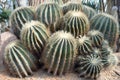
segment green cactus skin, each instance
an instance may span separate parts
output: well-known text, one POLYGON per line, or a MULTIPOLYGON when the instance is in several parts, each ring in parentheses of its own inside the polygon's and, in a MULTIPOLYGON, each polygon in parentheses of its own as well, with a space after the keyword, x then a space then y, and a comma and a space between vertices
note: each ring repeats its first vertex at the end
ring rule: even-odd
POLYGON ((35 19, 34 15, 34 11, 32 9, 34 8, 30 7, 19 7, 17 8, 11 13, 10 20, 9 19, 10 26, 12 29, 15 35, 19 38, 20 37, 20 33, 23 26, 26 22, 30 21, 35 19))
POLYGON ((13 76, 21 78, 26 77, 32 74, 34 73, 32 72, 37 70, 37 66, 36 64, 38 63, 35 57, 30 53, 29 52, 22 44, 19 40, 16 40, 12 42, 7 45, 5 49, 4 58, 4 63, 6 67, 11 74, 13 76))
POLYGON ((95 15, 96 15, 96 11, 92 8, 88 6, 84 5, 83 4, 82 10, 87 16, 89 20, 95 15))
POLYGON ((95 29, 93 30, 98 30, 104 34, 104 38, 107 40, 108 40, 110 47, 113 47, 111 48, 115 47, 116 41, 118 37, 119 32, 119 28, 117 20, 113 19, 115 18, 110 15, 105 13, 100 13, 98 14, 91 19, 90 21, 91 25, 90 28, 91 30, 95 29))
POLYGON ((87 57, 78 57, 77 60, 75 68, 75 71, 79 73, 80 77, 86 78, 87 80, 87 78, 90 79, 94 79, 98 78, 101 71, 103 67, 102 68, 102 63, 100 57, 96 55, 92 54, 91 55, 87 55, 87 57))
POLYGON ((78 54, 81 55, 85 56, 89 54, 93 51, 93 48, 90 40, 89 37, 84 36, 82 37, 79 36, 79 38, 77 38, 77 42, 78 54))
POLYGON ((107 56, 102 58, 102 61, 104 69, 110 69, 116 66, 118 62, 118 58, 113 54, 112 53, 107 56))
POLYGON ((41 23, 37 21, 33 21, 26 23, 24 26, 24 27, 21 32, 21 40, 24 45, 37 57, 39 58, 44 47, 47 40, 49 36, 49 33, 47 29, 44 25, 44 24, 41 23))
POLYGON ((55 75, 62 75, 70 71, 73 66, 75 57, 76 55, 76 45, 75 38, 69 33, 63 31, 59 31, 55 33, 49 38, 49 39, 45 48, 42 55, 42 60, 45 65, 44 64, 44 68, 48 70, 48 73, 52 72, 54 76, 55 75))
POLYGON ((50 0, 60 5, 63 5, 63 1, 61 0, 50 0))
POLYGON ((55 30, 57 31, 60 30, 64 30, 73 34, 75 38, 76 37, 80 35, 82 35, 82 36, 86 34, 87 34, 87 33, 89 29, 89 21, 86 15, 83 13, 79 11, 70 11, 62 18, 60 19, 62 20, 57 21, 55 26, 55 30))
POLYGON ((50 28, 50 29, 53 33, 54 29, 54 25, 56 21, 60 19, 63 15, 62 10, 59 6, 59 5, 53 2, 45 2, 47 3, 43 3, 38 6, 36 11, 37 19, 43 23, 49 28, 50 28))
POLYGON ((87 33, 88 38, 89 36, 93 46, 96 47, 101 47, 102 44, 104 39, 104 35, 100 32, 96 30, 92 30, 87 33))
POLYGON ((65 14, 70 11, 82 11, 82 7, 81 3, 75 1, 75 2, 70 1, 70 2, 65 3, 62 7, 63 14, 65 14))
POLYGON ((106 48, 104 47, 109 47, 109 42, 107 40, 103 40, 102 45, 102 47, 106 48))

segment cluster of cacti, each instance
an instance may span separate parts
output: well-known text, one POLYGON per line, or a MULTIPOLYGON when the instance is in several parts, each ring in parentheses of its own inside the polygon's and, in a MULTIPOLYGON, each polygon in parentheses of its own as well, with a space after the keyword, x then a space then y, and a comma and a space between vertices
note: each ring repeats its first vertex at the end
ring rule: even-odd
POLYGON ((102 69, 102 65, 101 58, 98 56, 94 54, 92 54, 86 57, 78 57, 77 62, 76 60, 77 66, 76 64, 75 69, 78 73, 79 71, 79 76, 82 77, 90 79, 97 79, 95 78, 99 77, 100 74, 98 73, 100 73, 102 69))
POLYGON ((35 54, 35 56, 39 58, 44 47, 47 40, 49 36, 49 33, 47 29, 44 25, 44 24, 41 23, 37 21, 33 21, 29 22, 24 25, 22 30, 21 31, 21 40, 24 45, 33 53, 35 54))
POLYGON ((96 11, 92 8, 88 6, 84 5, 83 4, 82 10, 87 16, 89 20, 96 14, 96 11))
POLYGON ((70 11, 82 11, 82 4, 78 2, 74 1, 76 2, 71 1, 67 3, 62 6, 63 15, 64 14, 65 14, 70 11))
POLYGON ((22 28, 25 23, 35 19, 34 15, 34 11, 32 9, 34 8, 30 7, 19 7, 17 8, 11 13, 10 20, 9 19, 10 26, 12 29, 12 30, 17 37, 19 38, 20 37, 20 33, 22 28))
POLYGON ((62 17, 60 21, 59 19, 55 26, 55 30, 57 31, 60 30, 64 30, 68 32, 70 32, 76 37, 80 35, 84 35, 87 34, 88 31, 90 26, 89 25, 89 21, 87 17, 84 13, 77 11, 69 11, 64 17, 63 15, 63 19, 62 17))
POLYGON ((63 31, 59 31, 55 33, 49 38, 49 39, 47 43, 44 51, 42 55, 42 60, 45 65, 44 68, 48 69, 48 73, 51 72, 55 75, 59 74, 60 75, 61 75, 65 73, 70 71, 74 63, 74 60, 76 55, 75 51, 76 53, 76 45, 74 37, 69 33, 63 31))
POLYGON ((38 20, 45 24, 48 28, 50 28, 51 31, 54 32, 54 26, 55 22, 61 18, 63 14, 62 15, 62 11, 58 4, 57 4, 54 2, 45 2, 47 3, 43 3, 38 6, 36 11, 37 19, 38 20))
POLYGON ((115 18, 110 15, 105 13, 100 13, 96 15, 90 20, 91 25, 90 28, 91 29, 98 30, 104 34, 104 38, 107 40, 108 40, 110 46, 113 47, 115 46, 116 40, 118 36, 119 32, 119 28, 117 20, 113 19, 115 18))
POLYGON ((22 7, 18 8, 11 14, 10 19, 10 25, 14 33, 19 37, 20 37, 21 42, 19 41, 15 41, 8 44, 5 50, 4 57, 4 62, 7 68, 10 72, 13 75, 19 77, 25 77, 33 73, 33 71, 37 69, 38 60, 43 63, 43 69, 47 69, 48 73, 52 73, 54 75, 61 75, 66 73, 72 70, 75 65, 74 70, 78 72, 80 76, 81 77, 95 79, 98 77, 103 68, 107 68, 113 66, 117 64, 117 60, 116 56, 112 55, 113 52, 112 47, 113 48, 117 38, 119 30, 118 24, 116 20, 111 16, 107 14, 103 13, 101 13, 97 14, 93 9, 87 6, 81 4, 81 2, 71 1, 65 4, 63 4, 62 0, 49 0, 42 3, 36 8, 36 12, 35 12, 31 9, 30 8, 32 7, 22 7), (88 31, 90 27, 91 31, 88 31), (50 31, 52 32, 50 35, 50 31), (112 48, 108 46, 110 45, 112 48))
POLYGON ((12 42, 7 45, 5 49, 4 58, 4 62, 6 66, 6 67, 13 76, 20 77, 20 78, 28 76, 34 73, 32 72, 36 70, 37 70, 37 64, 36 66, 37 62, 37 61, 35 57, 31 54, 30 53, 22 44, 19 40, 16 40, 12 42))

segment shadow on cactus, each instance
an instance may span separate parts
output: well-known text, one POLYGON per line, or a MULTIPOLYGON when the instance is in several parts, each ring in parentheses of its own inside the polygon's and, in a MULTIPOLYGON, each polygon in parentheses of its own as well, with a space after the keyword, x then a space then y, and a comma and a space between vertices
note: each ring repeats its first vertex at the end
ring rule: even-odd
POLYGON ((10 20, 9 19, 10 26, 14 34, 19 38, 20 38, 20 33, 22 28, 25 23, 35 19, 35 17, 34 12, 32 7, 19 7, 17 8, 11 13, 10 20))
POLYGON ((22 42, 33 54, 35 56, 39 59, 42 51, 49 36, 49 32, 45 26, 43 26, 45 25, 37 21, 33 21, 26 23, 23 27, 23 28, 21 32, 21 40, 22 42))
POLYGON ((75 51, 76 53, 76 45, 75 38, 69 33, 63 31, 59 31, 55 33, 49 38, 43 53, 42 56, 42 60, 45 65, 44 64, 44 68, 48 70, 48 73, 50 73, 50 72, 54 74, 52 75, 62 75, 66 73, 71 71, 72 67, 73 67, 74 61, 76 55, 75 51))
POLYGON ((64 30, 73 34, 75 38, 76 37, 80 35, 82 35, 82 36, 86 34, 87 34, 88 31, 90 26, 89 25, 89 21, 86 15, 83 13, 79 11, 69 11, 68 13, 59 20, 56 22, 55 29, 56 31, 60 30, 64 30))
POLYGON ((4 58, 4 63, 6 67, 11 74, 12 75, 16 77, 20 77, 21 78, 26 77, 34 73, 32 72, 37 70, 37 65, 38 63, 35 57, 24 47, 20 41, 16 40, 12 42, 7 45, 5 49, 4 58))

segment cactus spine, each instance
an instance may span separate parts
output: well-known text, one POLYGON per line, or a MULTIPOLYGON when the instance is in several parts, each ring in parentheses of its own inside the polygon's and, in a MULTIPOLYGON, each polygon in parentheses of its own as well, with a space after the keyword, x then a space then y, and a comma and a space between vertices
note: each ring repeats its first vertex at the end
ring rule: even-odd
POLYGON ((103 43, 104 37, 102 33, 101 32, 94 30, 92 30, 87 33, 88 38, 89 36, 93 46, 96 47, 101 47, 102 43, 103 43))
POLYGON ((24 27, 21 32, 21 40, 26 47, 33 53, 34 53, 35 56, 39 58, 42 51, 49 36, 49 34, 46 27, 41 23, 37 21, 33 21, 26 23, 24 26, 24 27))
POLYGON ((74 62, 74 60, 76 53, 75 54, 76 47, 75 40, 73 36, 69 33, 63 31, 59 31, 55 33, 49 38, 49 39, 46 46, 42 56, 42 60, 45 65, 44 67, 47 69, 48 69, 48 73, 51 72, 53 72, 54 75, 58 75, 57 74, 61 75, 69 71, 69 69, 70 71, 74 62))
POLYGON ((84 5, 83 4, 82 10, 87 16, 89 20, 95 15, 96 15, 96 11, 92 8, 88 6, 84 5))
POLYGON ((34 56, 30 53, 28 52, 30 51, 26 50, 26 48, 22 45, 20 41, 16 40, 17 41, 14 41, 8 44, 5 49, 4 60, 4 64, 5 62, 6 67, 13 76, 20 77, 20 78, 29 76, 29 75, 33 74, 33 71, 37 70, 37 65, 36 67, 37 61, 34 56))
POLYGON ((100 13, 98 14, 91 19, 90 24, 91 22, 91 27, 89 28, 96 30, 98 30, 104 34, 104 38, 107 40, 108 40, 110 47, 114 47, 116 42, 117 36, 118 38, 119 30, 118 23, 111 15, 103 13, 100 13))
POLYGON ((20 37, 20 33, 22 28, 25 23, 34 19, 34 12, 31 8, 33 7, 19 7, 15 9, 12 13, 10 17, 10 22, 9 20, 10 26, 12 29, 15 35, 19 38, 20 37))
POLYGON ((83 56, 90 54, 93 50, 93 48, 91 42, 89 38, 85 36, 81 37, 80 36, 77 40, 78 52, 79 55, 85 55, 83 56))
POLYGON ((48 27, 49 27, 51 31, 54 31, 54 26, 55 22, 61 18, 63 14, 62 15, 62 10, 61 9, 56 3, 52 2, 47 2, 49 3, 45 2, 47 3, 40 4, 37 9, 36 11, 37 19, 43 23, 48 27))
POLYGON ((95 79, 100 76, 99 75, 99 74, 102 69, 102 65, 100 57, 96 55, 92 54, 91 55, 87 55, 87 57, 80 57, 76 58, 79 60, 77 60, 75 70, 79 73, 80 77, 82 77, 90 79, 95 79))
POLYGON ((55 26, 55 30, 58 31, 56 30, 61 30, 61 29, 72 33, 74 36, 75 37, 81 35, 83 36, 84 35, 88 32, 89 28, 89 21, 85 14, 81 12, 77 11, 69 11, 62 19, 61 17, 62 20, 57 21, 56 25, 55 26))

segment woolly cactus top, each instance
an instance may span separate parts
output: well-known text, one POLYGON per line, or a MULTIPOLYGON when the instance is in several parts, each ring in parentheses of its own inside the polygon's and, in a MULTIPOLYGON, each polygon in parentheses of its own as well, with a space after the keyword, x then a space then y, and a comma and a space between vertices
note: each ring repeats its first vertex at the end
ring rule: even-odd
POLYGON ((78 41, 80 45, 84 44, 86 40, 89 40, 89 37, 85 36, 81 37, 82 36, 79 36, 78 41))

